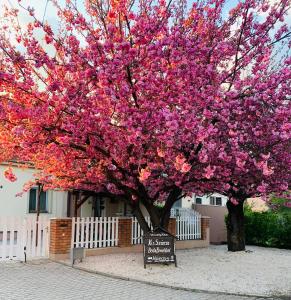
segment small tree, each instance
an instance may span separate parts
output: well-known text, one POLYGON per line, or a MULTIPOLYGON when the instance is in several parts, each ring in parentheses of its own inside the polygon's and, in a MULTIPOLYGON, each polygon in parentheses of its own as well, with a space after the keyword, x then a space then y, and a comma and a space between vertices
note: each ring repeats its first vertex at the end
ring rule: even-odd
POLYGON ((246 197, 273 191, 287 190, 290 178, 288 172, 288 123, 290 84, 290 57, 282 55, 274 59, 275 51, 282 49, 287 53, 285 42, 290 35, 283 21, 289 7, 288 1, 280 1, 271 6, 265 1, 242 1, 224 17, 224 1, 212 0, 195 2, 188 12, 184 1, 104 1, 85 1, 86 12, 81 13, 74 1, 66 1, 64 8, 54 0, 60 19, 60 28, 56 33, 49 23, 37 19, 33 8, 20 6, 30 14, 32 20, 27 26, 19 27, 17 20, 18 11, 14 9, 6 12, 7 17, 14 26, 11 34, 6 22, 2 27, 0 47, 2 60, 0 65, 1 125, 0 141, 2 145, 1 154, 3 158, 16 156, 20 159, 33 162, 37 168, 43 170, 43 179, 47 187, 78 188, 102 193, 111 197, 118 197, 130 204, 143 230, 147 232, 149 228, 140 209, 140 204, 144 205, 155 227, 167 227, 172 206, 184 193, 217 191, 229 196, 228 208, 230 213, 228 229, 229 250, 244 250, 242 205, 246 197), (41 30, 43 41, 35 37, 41 30), (157 209, 156 202, 162 203, 162 209, 157 209))

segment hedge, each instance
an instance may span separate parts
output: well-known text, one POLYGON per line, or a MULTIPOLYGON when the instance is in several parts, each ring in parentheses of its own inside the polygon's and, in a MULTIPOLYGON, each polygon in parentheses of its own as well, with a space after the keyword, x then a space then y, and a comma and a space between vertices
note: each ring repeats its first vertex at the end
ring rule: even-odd
POLYGON ((272 211, 262 212, 252 212, 249 208, 245 208, 245 224, 246 244, 253 245, 290 249, 291 249, 291 213, 280 213, 272 211))

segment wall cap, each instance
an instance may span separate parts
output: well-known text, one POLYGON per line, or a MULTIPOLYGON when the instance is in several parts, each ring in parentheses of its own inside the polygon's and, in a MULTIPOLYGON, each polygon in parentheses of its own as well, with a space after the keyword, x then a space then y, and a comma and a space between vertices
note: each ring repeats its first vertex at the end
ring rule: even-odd
POLYGON ((68 220, 72 220, 72 218, 70 217, 63 217, 61 218, 55 217, 49 219, 52 220, 61 220, 65 221, 68 220))

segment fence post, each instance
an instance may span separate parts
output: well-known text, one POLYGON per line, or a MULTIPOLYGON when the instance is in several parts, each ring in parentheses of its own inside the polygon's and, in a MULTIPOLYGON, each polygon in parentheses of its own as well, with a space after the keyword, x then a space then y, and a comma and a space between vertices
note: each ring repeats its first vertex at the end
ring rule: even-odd
POLYGON ((209 229, 210 221, 210 217, 204 216, 202 216, 201 219, 201 239, 204 240, 209 240, 210 238, 210 227, 209 229))
POLYGON ((49 248, 50 258, 55 259, 57 259, 68 258, 71 247, 72 227, 72 219, 70 218, 54 218, 50 220, 50 243, 49 248))
POLYGON ((119 218, 118 231, 118 246, 121 247, 131 247, 132 245, 131 241, 132 237, 132 218, 121 217, 119 218))

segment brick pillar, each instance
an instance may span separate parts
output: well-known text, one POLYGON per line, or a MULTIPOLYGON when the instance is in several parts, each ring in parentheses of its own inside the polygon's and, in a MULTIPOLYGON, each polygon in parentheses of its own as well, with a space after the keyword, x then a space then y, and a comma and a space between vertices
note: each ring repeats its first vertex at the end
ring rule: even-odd
POLYGON ((201 219, 201 239, 205 240, 208 239, 209 239, 209 229, 210 221, 210 217, 204 216, 202 216, 201 219))
POLYGON ((168 232, 175 236, 176 236, 176 218, 170 218, 168 226, 168 232))
POLYGON ((55 258, 62 255, 64 256, 69 254, 71 248, 72 228, 72 219, 70 218, 54 218, 50 220, 50 245, 49 249, 51 258, 55 258))
POLYGON ((132 245, 131 241, 132 235, 132 219, 130 218, 126 218, 119 218, 118 229, 118 246, 121 247, 131 247, 132 245))

